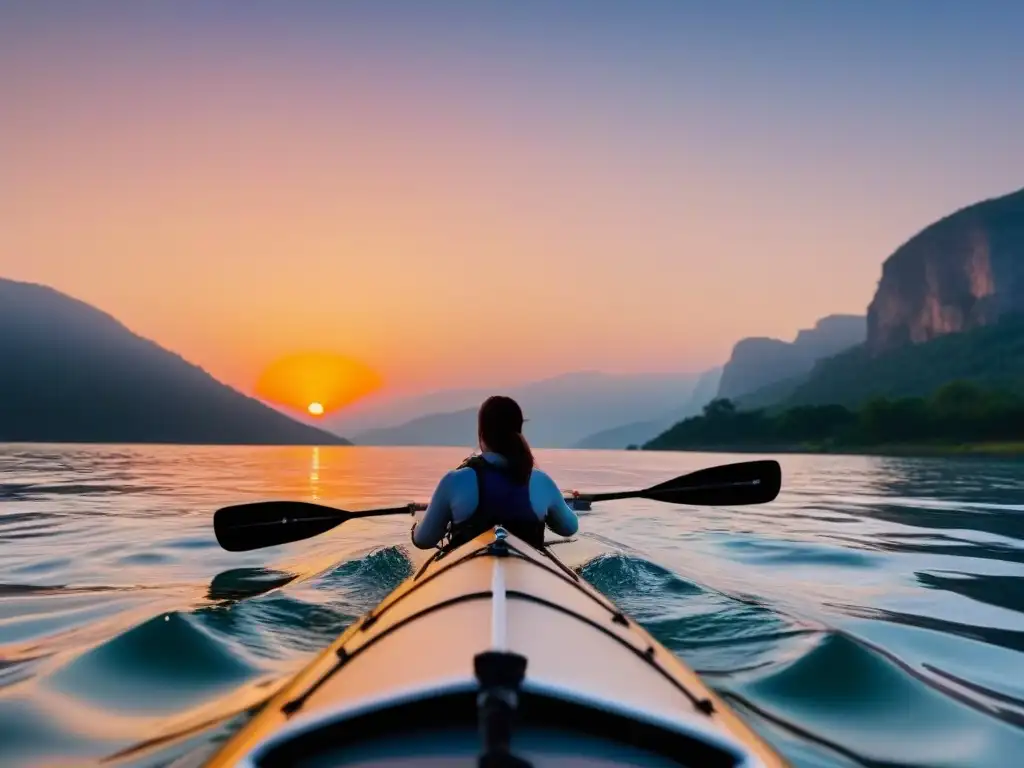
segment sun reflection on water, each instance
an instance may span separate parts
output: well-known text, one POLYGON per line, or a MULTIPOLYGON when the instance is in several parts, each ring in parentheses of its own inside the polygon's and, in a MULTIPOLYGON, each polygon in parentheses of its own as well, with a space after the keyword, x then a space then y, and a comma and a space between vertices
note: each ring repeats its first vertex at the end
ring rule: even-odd
POLYGON ((315 500, 319 500, 320 461, 319 446, 313 446, 311 456, 311 467, 309 475, 310 491, 311 497, 315 500))

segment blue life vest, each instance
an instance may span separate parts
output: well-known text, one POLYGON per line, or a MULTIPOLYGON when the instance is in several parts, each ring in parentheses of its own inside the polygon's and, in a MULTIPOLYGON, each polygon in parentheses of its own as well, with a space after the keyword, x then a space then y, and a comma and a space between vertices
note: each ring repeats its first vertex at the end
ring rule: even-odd
POLYGON ((545 524, 534 512, 530 497, 529 482, 519 483, 512 478, 506 468, 489 462, 481 456, 474 456, 465 460, 459 468, 472 468, 476 475, 479 501, 473 514, 464 521, 452 526, 450 546, 457 546, 500 524, 511 533, 535 547, 543 547, 545 524))

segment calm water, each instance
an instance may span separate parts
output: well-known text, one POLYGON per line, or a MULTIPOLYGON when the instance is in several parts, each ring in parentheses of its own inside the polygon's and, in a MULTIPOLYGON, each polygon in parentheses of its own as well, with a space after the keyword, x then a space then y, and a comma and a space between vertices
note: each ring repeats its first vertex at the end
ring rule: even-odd
MULTIPOLYGON (((700 672, 797 765, 995 766, 1016 763, 1024 752, 1024 463, 783 456, 783 494, 764 507, 708 509, 629 502, 606 503, 581 518, 581 533, 598 556, 580 564, 585 576, 700 672)), ((404 578, 411 568, 405 548, 410 521, 405 517, 352 522, 319 539, 255 553, 231 554, 217 548, 210 519, 218 505, 258 498, 320 500, 353 509, 426 498, 439 474, 463 457, 457 449, 246 449, 151 447, 0 446, 0 765, 82 764, 113 756, 112 765, 183 765, 196 763, 286 677, 404 578)), ((542 451, 540 461, 564 486, 590 490, 642 487, 697 467, 745 458, 720 455, 542 451)))

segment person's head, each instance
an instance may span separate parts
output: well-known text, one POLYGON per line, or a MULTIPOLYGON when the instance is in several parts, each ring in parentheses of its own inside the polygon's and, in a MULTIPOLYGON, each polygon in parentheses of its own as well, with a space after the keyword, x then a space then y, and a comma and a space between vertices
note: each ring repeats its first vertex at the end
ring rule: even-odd
POLYGON ((508 467, 513 478, 523 483, 528 481, 534 465, 534 459, 530 448, 522 432, 524 418, 520 406, 511 398, 504 396, 491 396, 481 405, 478 416, 478 436, 481 450, 494 452, 503 456, 508 462, 508 467))

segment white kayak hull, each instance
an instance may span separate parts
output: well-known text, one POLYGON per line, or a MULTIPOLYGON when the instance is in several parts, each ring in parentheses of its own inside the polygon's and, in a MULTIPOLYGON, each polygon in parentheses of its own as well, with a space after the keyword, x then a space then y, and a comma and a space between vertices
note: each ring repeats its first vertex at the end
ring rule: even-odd
POLYGON ((209 765, 272 766, 477 765, 488 741, 490 766, 497 751, 506 756, 502 728, 511 728, 510 752, 525 765, 698 765, 749 768, 787 765, 783 759, 671 653, 557 559, 498 529, 421 566, 417 573, 353 626, 266 704, 259 713, 215 755, 209 765), (487 681, 520 662, 526 665, 521 681, 487 681), (482 715, 477 704, 485 699, 499 708, 506 715, 482 715))

